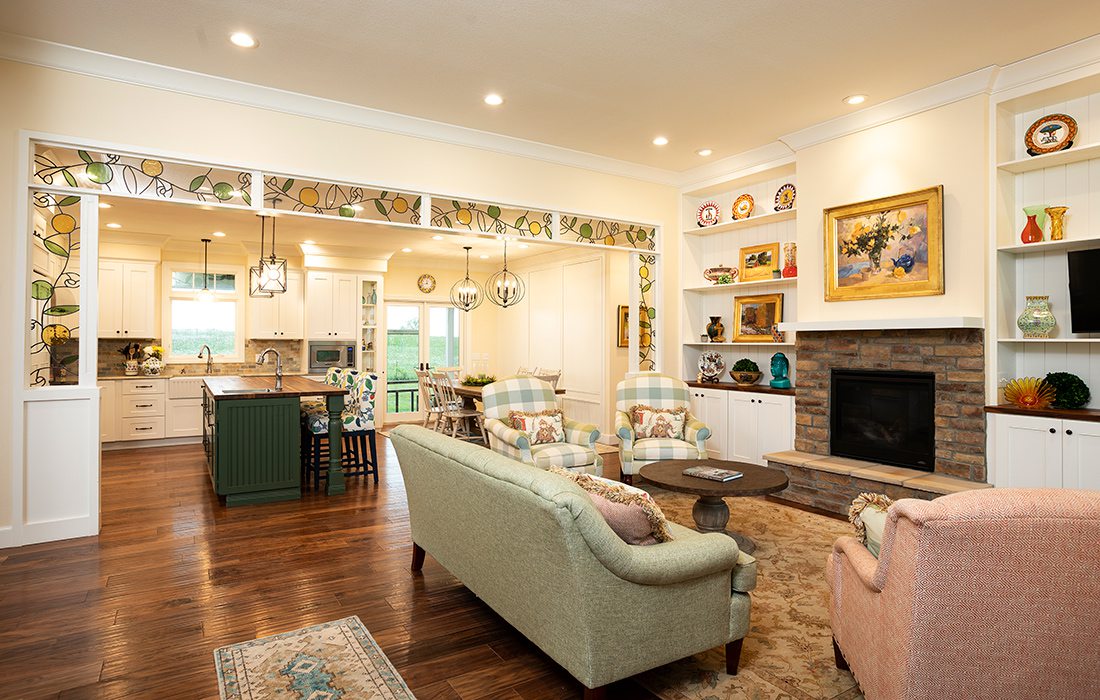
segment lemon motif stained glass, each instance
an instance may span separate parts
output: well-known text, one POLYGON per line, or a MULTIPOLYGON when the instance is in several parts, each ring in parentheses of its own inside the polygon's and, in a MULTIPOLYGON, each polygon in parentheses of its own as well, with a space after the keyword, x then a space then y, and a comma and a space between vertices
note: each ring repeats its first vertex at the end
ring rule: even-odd
POLYGON ((80 197, 73 195, 66 196, 43 192, 32 192, 31 197, 33 220, 31 234, 32 267, 28 290, 29 302, 28 372, 27 385, 33 387, 76 384, 78 380, 79 365, 80 291, 80 197))
POLYGON ((531 209, 514 208, 500 205, 440 198, 433 198, 432 202, 431 225, 440 228, 458 229, 524 237, 543 238, 550 239, 552 235, 552 225, 553 217, 551 212, 531 209))
POLYGON ((565 241, 587 243, 616 247, 625 247, 643 250, 656 250, 656 231, 654 227, 611 220, 580 217, 567 214, 561 214, 560 239, 565 241))
POLYGON ((344 184, 293 177, 271 176, 264 176, 264 195, 265 205, 273 208, 350 219, 360 219, 404 223, 418 225, 421 221, 420 211, 422 199, 421 195, 396 191, 384 190, 364 186, 344 184))

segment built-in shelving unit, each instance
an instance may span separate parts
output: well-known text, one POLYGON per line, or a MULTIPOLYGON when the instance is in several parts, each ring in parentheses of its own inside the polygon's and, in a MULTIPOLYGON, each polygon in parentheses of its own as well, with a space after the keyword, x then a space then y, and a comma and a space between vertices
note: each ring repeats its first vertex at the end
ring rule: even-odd
MULTIPOLYGON (((1026 156, 997 164, 998 169, 1013 174, 1021 174, 1058 166, 1072 164, 1100 158, 1100 143, 1093 143, 1088 145, 1075 146, 1069 149, 1052 153, 1032 157, 1026 156)), ((1025 130, 1029 125, 1024 125, 1025 130)))
POLYGON ((700 356, 707 351, 721 351, 729 368, 740 358, 750 358, 760 366, 767 380, 771 355, 780 351, 788 356, 794 381, 795 353, 794 333, 786 333, 785 342, 699 342, 711 316, 719 316, 726 329, 725 338, 731 338, 734 330, 734 301, 736 297, 779 293, 783 295, 783 321, 796 319, 798 277, 741 281, 724 285, 709 284, 703 274, 704 270, 720 265, 741 268, 740 248, 770 243, 779 243, 779 268, 783 267, 783 246, 797 240, 796 228, 797 204, 789 210, 775 211, 775 196, 781 186, 790 182, 797 187, 795 163, 792 158, 747 172, 731 174, 727 179, 682 193, 683 235, 681 282, 683 304, 681 337, 685 339, 682 343, 683 379, 695 381, 700 356), (707 200, 713 200, 720 206, 721 222, 708 228, 697 226, 698 205, 707 200), (752 195, 755 210, 747 219, 732 220, 733 202, 742 194, 752 195))

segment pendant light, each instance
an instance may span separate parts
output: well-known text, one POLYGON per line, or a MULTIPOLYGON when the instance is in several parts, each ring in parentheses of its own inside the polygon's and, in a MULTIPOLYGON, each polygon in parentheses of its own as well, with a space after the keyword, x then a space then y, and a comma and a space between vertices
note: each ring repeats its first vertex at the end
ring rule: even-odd
POLYGON ((470 277, 469 266, 469 257, 471 246, 463 246, 466 253, 466 276, 454 284, 450 291, 450 300, 455 307, 466 312, 478 307, 483 302, 485 294, 480 284, 470 277))
POLYGON ((208 265, 208 246, 213 240, 209 238, 202 238, 201 241, 204 247, 203 289, 198 292, 198 300, 202 302, 210 302, 214 301, 214 292, 209 287, 208 282, 209 278, 208 265))
POLYGON ((265 241, 266 216, 260 213, 261 225, 261 232, 260 261, 258 265, 249 267, 249 296, 255 298, 272 298, 274 293, 264 290, 262 285, 263 279, 263 252, 265 241))
MULTIPOLYGON (((276 258, 276 217, 272 214, 272 231, 271 254, 267 259, 261 258, 260 264, 261 270, 261 288, 265 291, 274 294, 286 293, 287 287, 287 262, 285 258, 276 258)), ((273 203, 273 208, 279 200, 275 199, 273 203)))
POLYGON ((523 280, 514 273, 509 271, 507 267, 507 239, 504 239, 504 253, 503 268, 489 277, 486 283, 486 293, 490 301, 504 309, 519 303, 523 299, 525 290, 523 280))

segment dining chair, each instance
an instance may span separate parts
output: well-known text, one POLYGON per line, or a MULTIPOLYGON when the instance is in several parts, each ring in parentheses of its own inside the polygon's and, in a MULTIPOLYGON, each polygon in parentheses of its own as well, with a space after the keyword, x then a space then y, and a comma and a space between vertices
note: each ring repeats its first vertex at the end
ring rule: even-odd
POLYGON ((443 408, 441 415, 444 424, 441 431, 445 432, 449 429, 452 437, 458 438, 459 427, 461 423, 464 439, 473 439, 477 437, 470 428, 471 421, 475 421, 479 414, 476 410, 465 408, 462 399, 457 395, 451 374, 443 370, 430 370, 429 373, 438 398, 443 408))
POLYGON ((478 414, 475 420, 481 435, 482 441, 487 448, 489 445, 488 433, 485 427, 484 405, 484 401, 479 399, 474 399, 474 406, 478 414))
POLYGON ((518 367, 516 371, 515 376, 533 376, 537 368, 518 367))
POLYGON ((416 370, 418 381, 418 389, 421 409, 424 413, 423 427, 439 430, 443 408, 434 389, 428 370, 418 370, 416 370), (429 423, 435 424, 429 427, 429 423))
POLYGON ((548 383, 556 390, 561 376, 561 370, 551 370, 544 368, 539 368, 533 376, 548 383))

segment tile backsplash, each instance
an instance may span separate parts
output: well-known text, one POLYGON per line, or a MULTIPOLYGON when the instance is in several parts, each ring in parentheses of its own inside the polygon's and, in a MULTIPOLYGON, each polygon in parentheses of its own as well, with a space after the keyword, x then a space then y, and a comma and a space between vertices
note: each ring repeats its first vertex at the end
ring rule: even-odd
MULTIPOLYGON (((284 373, 288 374, 304 372, 303 351, 304 342, 299 340, 250 340, 246 340, 244 354, 246 358, 253 358, 263 350, 269 347, 275 348, 281 354, 284 373)), ((98 358, 97 377, 108 377, 122 376, 124 372, 124 359, 118 350, 125 344, 116 339, 100 339, 98 345, 98 358)), ((258 366, 253 362, 233 363, 214 361, 214 374, 223 375, 258 374, 271 374, 274 370, 273 365, 258 366)), ((175 364, 166 360, 161 375, 166 376, 193 375, 205 374, 205 363, 175 364)), ((143 346, 159 344, 159 339, 131 339, 130 342, 137 342, 143 346)))

